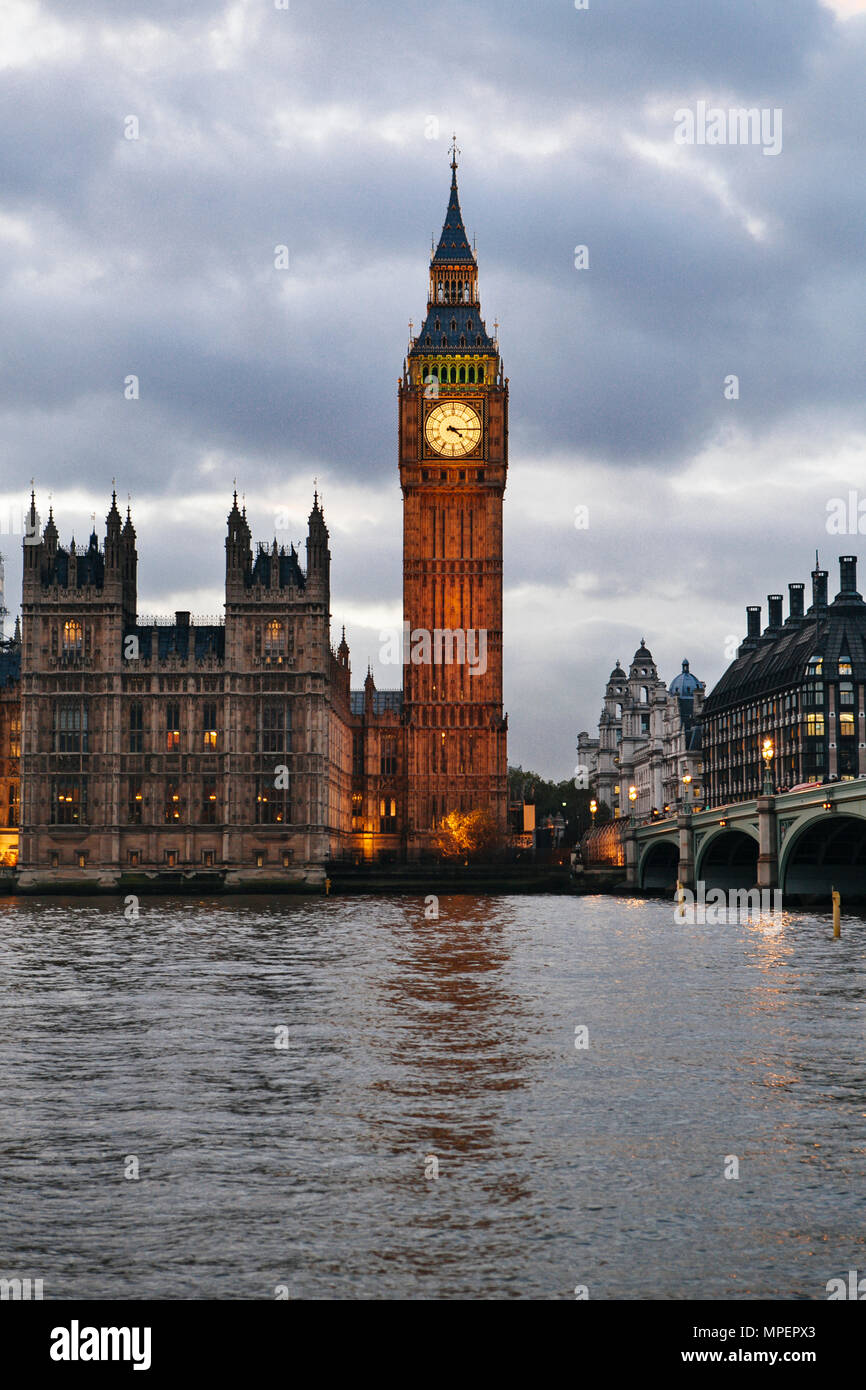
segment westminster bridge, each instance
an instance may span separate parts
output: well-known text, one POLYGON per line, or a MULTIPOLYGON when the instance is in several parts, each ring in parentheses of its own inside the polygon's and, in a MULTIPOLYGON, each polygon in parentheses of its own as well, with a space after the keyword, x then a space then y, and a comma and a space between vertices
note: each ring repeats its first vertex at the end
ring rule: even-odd
POLYGON ((833 887, 849 897, 866 898, 866 779, 814 786, 696 812, 681 812, 675 817, 628 825, 623 834, 627 885, 644 890, 673 889, 678 881, 692 890, 700 880, 709 888, 777 888, 792 896, 828 896, 833 887))

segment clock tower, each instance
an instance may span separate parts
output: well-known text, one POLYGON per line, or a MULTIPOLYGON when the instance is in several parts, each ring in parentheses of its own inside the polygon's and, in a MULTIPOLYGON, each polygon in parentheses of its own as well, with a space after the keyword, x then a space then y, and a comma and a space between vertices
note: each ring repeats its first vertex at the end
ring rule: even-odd
POLYGON ((399 391, 399 464, 403 503, 404 720, 406 729, 407 781, 406 829, 409 855, 423 851, 441 819, 451 811, 487 810, 503 833, 507 818, 507 720, 502 707, 502 506, 506 481, 508 381, 503 374, 496 336, 490 337, 481 314, 476 257, 466 234, 459 202, 456 141, 452 149, 450 198, 441 237, 431 259, 427 313, 419 334, 411 338, 399 391))

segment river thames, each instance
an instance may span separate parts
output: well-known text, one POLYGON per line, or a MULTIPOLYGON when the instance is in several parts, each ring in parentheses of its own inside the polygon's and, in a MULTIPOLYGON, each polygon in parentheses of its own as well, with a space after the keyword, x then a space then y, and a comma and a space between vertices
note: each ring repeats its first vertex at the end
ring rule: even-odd
POLYGON ((671 903, 604 897, 463 897, 440 898, 438 921, 425 918, 424 898, 142 900, 138 920, 125 920, 122 900, 0 899, 3 1087, 0 1097, 0 1274, 43 1279, 45 1299, 503 1298, 572 1299, 582 1286, 590 1299, 826 1299, 826 1281, 866 1267, 866 922, 847 916, 838 942, 827 918, 798 914, 738 925, 676 926, 671 903))

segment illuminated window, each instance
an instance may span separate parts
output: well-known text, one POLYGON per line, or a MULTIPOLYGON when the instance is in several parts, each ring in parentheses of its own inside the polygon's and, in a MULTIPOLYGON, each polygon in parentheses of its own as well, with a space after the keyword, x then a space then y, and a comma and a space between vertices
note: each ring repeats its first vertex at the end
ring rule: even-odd
POLYGON ((845 676, 853 674, 850 656, 846 654, 840 657, 838 665, 838 674, 841 676, 845 676))
POLYGON ((213 702, 206 702, 203 706, 203 745, 206 750, 216 750, 218 741, 217 726, 217 705, 213 702))
POLYGON ((389 833, 395 833, 397 829, 397 815, 396 800, 393 798, 382 798, 380 801, 380 833, 384 834, 389 833))
POLYGON ((807 666, 807 676, 817 676, 823 674, 823 659, 821 654, 815 654, 810 659, 807 666))
POLYGON ((268 776, 259 779, 256 790, 255 814, 256 822, 260 824, 284 824, 290 821, 290 805, 288 788, 274 787, 274 776, 268 776))
POLYGON ((130 781, 128 787, 127 810, 127 822, 131 824, 142 824, 143 793, 141 781, 130 781))
POLYGON ((216 782, 208 779, 204 784, 202 796, 202 807, 201 822, 205 824, 217 824, 219 817, 219 807, 216 782))
POLYGON ((64 623, 62 630, 62 651, 64 656, 77 656, 81 654, 83 641, 83 631, 81 622, 76 620, 69 620, 64 623))
POLYGON ((825 731, 824 714, 807 714, 805 721, 805 735, 808 737, 823 737, 825 731))
POLYGON ((87 818, 87 778, 69 778, 61 777, 54 779, 52 791, 52 823, 64 825, 85 823, 87 818))
POLYGON ((285 626, 280 620, 273 620, 266 624, 264 632, 264 657, 266 661, 278 663, 282 662, 285 652, 285 626))
POLYGON ((180 822, 182 813, 182 803, 180 795, 180 788, 178 782, 170 781, 166 783, 164 797, 164 821, 168 823, 175 823, 180 822))
POLYGON ((175 703, 169 703, 166 708, 166 751, 177 751, 180 747, 180 706, 175 703))
POLYGON ((844 711, 839 714, 838 720, 839 726, 838 730, 840 737, 849 737, 853 738, 855 735, 855 718, 853 712, 849 711, 844 711))

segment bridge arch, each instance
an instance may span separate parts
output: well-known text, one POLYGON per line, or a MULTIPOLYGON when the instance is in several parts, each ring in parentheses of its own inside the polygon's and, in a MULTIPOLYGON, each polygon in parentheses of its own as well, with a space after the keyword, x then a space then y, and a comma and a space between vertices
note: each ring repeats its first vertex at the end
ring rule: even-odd
POLYGON ((828 901, 833 886, 839 890, 843 898, 866 900, 866 816, 855 811, 823 811, 807 817, 791 828, 783 844, 779 867, 779 880, 783 894, 820 897, 828 901))
POLYGON ((703 880, 709 888, 720 888, 726 890, 739 888, 752 889, 757 883, 757 865, 759 850, 758 832, 749 824, 741 823, 733 826, 719 827, 705 836, 696 855, 695 877, 697 881, 703 880))
POLYGON ((651 890, 674 889, 678 880, 679 868, 679 838, 665 838, 653 841, 644 852, 639 867, 639 886, 643 889, 651 890))

